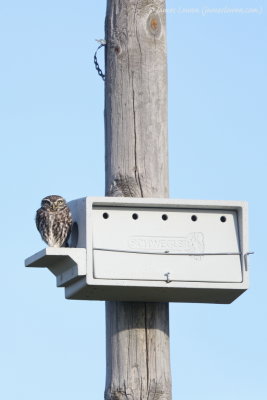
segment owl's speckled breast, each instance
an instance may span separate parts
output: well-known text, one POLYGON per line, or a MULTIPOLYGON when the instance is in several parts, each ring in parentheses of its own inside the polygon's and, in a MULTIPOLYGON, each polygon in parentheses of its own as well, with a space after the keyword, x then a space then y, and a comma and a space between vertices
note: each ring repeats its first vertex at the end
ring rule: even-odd
POLYGON ((40 233, 43 240, 51 247, 60 247, 65 246, 69 236, 71 232, 72 222, 72 218, 70 210, 66 204, 62 206, 62 201, 66 202, 64 199, 58 196, 49 196, 45 198, 45 202, 40 209, 37 210, 36 217, 36 226, 40 233), (59 201, 61 202, 59 205, 59 201))

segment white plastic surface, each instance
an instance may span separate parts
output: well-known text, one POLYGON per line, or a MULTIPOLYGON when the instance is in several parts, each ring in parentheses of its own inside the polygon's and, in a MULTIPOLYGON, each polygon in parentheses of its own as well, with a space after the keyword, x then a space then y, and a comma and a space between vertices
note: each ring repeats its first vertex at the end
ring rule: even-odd
POLYGON ((167 272, 171 281, 222 282, 242 282, 242 272, 236 211, 214 210, 198 210, 190 209, 168 210, 164 212, 160 209, 140 209, 142 210, 114 208, 105 211, 109 215, 108 219, 103 218, 103 210, 93 210, 92 214, 93 226, 93 245, 94 277, 100 279, 158 280, 165 281, 167 272), (186 254, 204 254, 192 256, 186 254))
POLYGON ((86 276, 86 250, 82 248, 57 248, 49 247, 44 249, 30 257, 25 260, 25 266, 28 267, 47 268, 56 276, 57 280, 57 286, 59 287, 66 286, 72 283, 81 277, 86 276))

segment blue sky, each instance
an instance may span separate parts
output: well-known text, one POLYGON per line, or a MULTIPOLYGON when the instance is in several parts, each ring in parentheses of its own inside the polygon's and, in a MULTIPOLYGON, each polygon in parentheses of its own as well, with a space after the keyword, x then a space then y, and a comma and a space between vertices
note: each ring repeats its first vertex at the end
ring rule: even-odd
MULTIPOLYGON (((105 319, 103 302, 65 301, 63 289, 56 289, 54 276, 45 270, 24 269, 24 259, 44 247, 34 225, 34 216, 41 198, 48 194, 57 193, 70 200, 85 196, 104 196, 104 132, 103 115, 104 85, 94 69, 93 55, 97 45, 95 40, 104 36, 105 1, 92 2, 83 0, 32 1, 2 0, 0 6, 0 62, 1 202, 1 232, 2 266, 0 347, 1 399, 50 400, 81 398, 103 399, 105 379, 105 319)), ((266 372, 267 364, 266 282, 267 278, 266 255, 266 148, 267 38, 266 1, 216 1, 189 1, 168 0, 167 4, 169 89, 169 141, 170 197, 200 199, 248 200, 250 213, 250 248, 256 252, 250 259, 251 288, 231 305, 170 304, 170 314, 173 399, 194 400, 261 400, 267 398, 266 372)))

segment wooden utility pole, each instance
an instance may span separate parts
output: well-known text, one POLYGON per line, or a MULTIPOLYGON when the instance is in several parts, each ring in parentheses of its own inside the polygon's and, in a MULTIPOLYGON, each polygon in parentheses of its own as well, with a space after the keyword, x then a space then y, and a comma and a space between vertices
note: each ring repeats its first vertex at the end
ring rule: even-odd
MULTIPOLYGON (((106 47, 105 116, 106 186, 106 196, 147 197, 168 197, 167 115, 167 80, 165 0, 107 0, 106 23, 106 47)), ((106 340, 107 362, 105 400, 171 400, 171 378, 169 344, 169 308, 167 303, 106 302, 106 340)))

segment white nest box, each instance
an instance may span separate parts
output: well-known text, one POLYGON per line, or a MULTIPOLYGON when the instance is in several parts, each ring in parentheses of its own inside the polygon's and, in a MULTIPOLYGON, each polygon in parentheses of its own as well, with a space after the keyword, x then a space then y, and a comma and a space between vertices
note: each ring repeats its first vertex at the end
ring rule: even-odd
POLYGON ((108 197, 94 198, 87 197, 69 202, 74 222, 69 248, 47 248, 27 259, 24 264, 29 267, 47 267, 57 276, 57 286, 65 287, 65 296, 69 299, 162 302, 189 302, 230 303, 248 288, 248 237, 247 204, 243 202, 180 200, 173 199, 121 198, 108 197))

